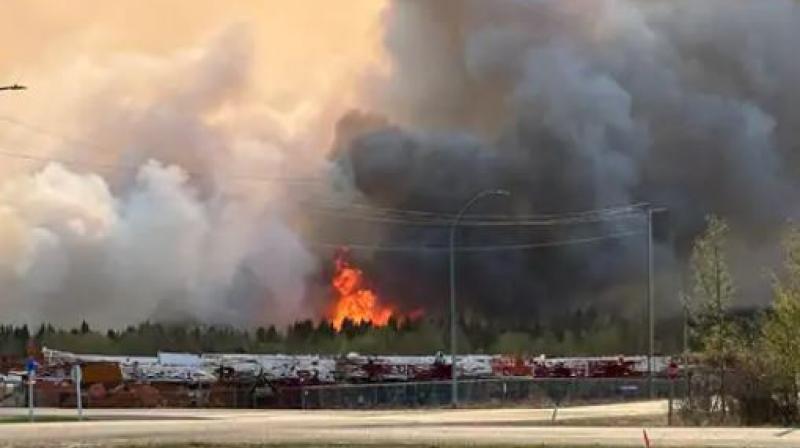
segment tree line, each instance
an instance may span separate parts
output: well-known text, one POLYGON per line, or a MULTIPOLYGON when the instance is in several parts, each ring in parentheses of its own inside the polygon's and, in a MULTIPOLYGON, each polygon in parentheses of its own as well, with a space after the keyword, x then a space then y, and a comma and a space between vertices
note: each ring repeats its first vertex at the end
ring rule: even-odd
POLYGON ((783 265, 781 271, 772 274, 772 290, 773 300, 769 308, 748 319, 737 319, 731 308, 738 293, 735 280, 730 269, 728 242, 730 230, 725 220, 712 215, 708 219, 706 231, 695 240, 691 259, 692 289, 684 298, 690 325, 688 363, 692 366, 688 378, 688 393, 682 404, 684 417, 697 424, 707 423, 722 424, 730 423, 753 424, 773 423, 792 424, 800 421, 798 402, 798 382, 800 378, 800 226, 792 224, 787 227, 783 240, 783 265))
MULTIPOLYGON (((32 339, 40 346, 73 352, 118 355, 154 355, 159 351, 171 351, 201 353, 221 352, 238 353, 303 353, 342 354, 353 352, 368 354, 430 354, 449 349, 449 321, 442 317, 426 317, 414 320, 391 320, 387 326, 375 327, 368 323, 358 324, 346 320, 338 333, 326 320, 317 322, 306 320, 296 322, 284 329, 271 326, 248 329, 226 326, 180 323, 146 322, 120 330, 101 331, 93 328, 86 322, 72 329, 57 328, 49 323, 35 328, 8 325, 0 326, 0 354, 24 356, 28 341, 32 339)), ((474 353, 499 353, 535 356, 631 354, 642 353, 644 344, 642 323, 587 307, 539 322, 532 318, 529 324, 509 327, 489 319, 460 318, 458 335, 459 351, 474 353)), ((676 339, 671 345, 676 348, 680 342, 676 339)))

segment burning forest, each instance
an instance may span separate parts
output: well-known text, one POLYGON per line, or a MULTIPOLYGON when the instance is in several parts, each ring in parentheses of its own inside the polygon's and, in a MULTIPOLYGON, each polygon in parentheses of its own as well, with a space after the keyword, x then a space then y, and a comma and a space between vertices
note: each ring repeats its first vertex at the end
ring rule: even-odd
POLYGON ((335 294, 328 317, 330 322, 334 329, 341 330, 344 321, 348 320, 357 325, 368 323, 378 327, 387 325, 390 319, 395 313, 391 306, 381 303, 383 302, 369 286, 363 272, 349 262, 347 258, 349 251, 344 248, 336 252, 334 263, 335 270, 332 280, 332 288, 335 294))

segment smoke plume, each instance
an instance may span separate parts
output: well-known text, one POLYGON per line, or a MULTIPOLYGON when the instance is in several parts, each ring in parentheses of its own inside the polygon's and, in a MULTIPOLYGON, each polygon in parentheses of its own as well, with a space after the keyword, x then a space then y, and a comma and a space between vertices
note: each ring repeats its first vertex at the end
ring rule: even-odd
POLYGON ((1 20, 0 33, 14 43, 0 62, 3 81, 27 84, 30 90, 0 97, 0 218, 0 321, 75 325, 85 318, 91 325, 119 327, 147 320, 179 320, 246 325, 289 322, 319 315, 313 303, 307 303, 307 288, 319 265, 293 225, 294 199, 315 190, 329 163, 325 157, 332 130, 331 121, 356 102, 357 69, 371 63, 378 40, 372 36, 380 4, 360 1, 330 9, 323 17, 308 14, 307 5, 271 5, 283 9, 278 18, 263 2, 237 5, 180 0, 154 8, 93 2, 73 11, 47 2, 23 2, 6 6, 16 13, 1 20))
MULTIPOLYGON (((0 38, 17 43, 0 58, 2 76, 32 86, 26 93, 0 96, 0 249, 0 305, 4 321, 72 323, 84 317, 94 324, 118 326, 146 319, 184 319, 241 324, 282 323, 305 317, 319 318, 328 294, 331 249, 317 242, 399 247, 447 245, 447 227, 368 222, 348 211, 352 205, 452 213, 481 189, 505 188, 514 195, 478 203, 472 213, 551 214, 646 202, 669 210, 656 218, 659 310, 673 309, 692 238, 702 230, 706 213, 716 213, 730 220, 735 233, 732 254, 743 303, 763 302, 765 285, 761 267, 773 263, 777 234, 787 218, 796 217, 800 139, 800 59, 793 55, 800 44, 800 5, 795 1, 525 0, 354 1, 329 7, 301 2, 271 5, 177 0, 159 10, 97 3, 77 11, 61 10, 50 2, 25 1, 14 7, 15 19, 0 19, 0 38), (322 211, 319 198, 342 209, 333 214, 322 211)), ((582 244, 459 254, 459 298, 465 310, 512 321, 595 303, 639 313, 644 295, 644 234, 582 244)), ((355 250, 354 255, 379 294, 404 309, 443 307, 447 294, 447 260, 444 251, 355 250)), ((466 229, 458 234, 462 245, 530 244, 641 232, 644 223, 638 218, 590 225, 519 228, 466 229)))
MULTIPOLYGON (((374 111, 392 125, 368 130, 337 149, 339 161, 368 201, 386 207, 454 212, 472 195, 484 188, 504 188, 513 192, 513 200, 491 200, 481 210, 496 213, 560 213, 644 202, 667 208, 669 214, 656 216, 659 309, 666 311, 678 308, 677 294, 691 241, 703 228, 705 215, 714 212, 730 220, 735 231, 732 253, 744 303, 763 303, 766 283, 762 270, 773 260, 776 236, 787 217, 796 216, 797 183, 800 115, 798 111, 800 60, 792 55, 800 40, 800 5, 796 2, 598 0, 468 1, 396 1, 388 10, 384 42, 391 59, 389 75, 370 83, 374 111)), ((460 288, 463 301, 487 315, 527 318, 541 311, 562 311, 588 303, 610 303, 640 314, 644 296, 644 236, 591 244, 517 252, 462 255, 460 288)), ((389 296, 410 296, 419 303, 446 296, 446 257, 375 254, 376 273, 389 296)), ((516 229, 510 232, 464 231, 464 243, 555 241, 645 228, 642 221, 544 230, 516 229)), ((446 229, 410 231, 395 227, 383 231, 384 242, 446 243, 446 229)))

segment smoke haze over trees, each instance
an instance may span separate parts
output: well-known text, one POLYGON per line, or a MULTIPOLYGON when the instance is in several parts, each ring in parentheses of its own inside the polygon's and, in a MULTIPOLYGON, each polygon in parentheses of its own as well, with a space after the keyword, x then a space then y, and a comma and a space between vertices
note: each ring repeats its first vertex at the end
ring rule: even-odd
MULTIPOLYGON (((796 217, 800 140, 800 58, 800 6, 797 2, 621 0, 394 1, 286 10, 283 26, 246 5, 226 11, 205 2, 182 10, 186 22, 165 25, 150 13, 130 10, 122 27, 118 15, 98 5, 94 17, 65 16, 66 23, 42 23, 43 29, 61 37, 49 53, 32 33, 40 4, 20 5, 18 24, 0 22, 22 49, 0 63, 1 71, 35 86, 28 93, 0 97, 0 148, 10 153, 35 155, 34 160, 7 157, 0 160, 0 307, 3 321, 73 323, 85 318, 95 325, 121 326, 145 320, 181 319, 250 325, 319 318, 329 296, 330 252, 313 241, 392 245, 446 245, 447 228, 372 223, 344 216, 355 205, 452 213, 481 188, 506 188, 513 198, 487 201, 472 212, 519 215, 569 212, 645 202, 670 210, 656 221, 669 229, 657 235, 659 311, 677 310, 677 294, 693 238, 703 229, 705 215, 716 212, 730 223, 730 259, 742 304, 767 303, 769 284, 757 268, 776 262, 779 233, 786 218, 796 217), (342 211, 332 215, 319 212, 320 201, 337 204, 342 211), (310 182, 262 181, 276 178, 315 179, 310 182), (158 29, 137 29, 138 22, 158 29)), ((641 316, 644 293, 644 235, 583 245, 458 255, 464 313, 509 321, 602 306, 631 318, 641 316)), ((444 253, 360 251, 357 260, 381 296, 409 308, 440 309, 448 296, 444 253)), ((565 240, 643 230, 641 218, 588 225, 539 228, 470 229, 460 233, 463 244, 513 244, 565 240)))
MULTIPOLYGON (((365 354, 402 354, 409 355, 428 354, 446 350, 447 321, 439 319, 426 319, 410 323, 393 321, 386 327, 346 324, 341 332, 336 332, 328 322, 298 321, 284 329, 277 329, 273 326, 261 327, 248 331, 228 326, 146 323, 129 326, 123 329, 102 331, 93 329, 86 323, 72 329, 58 328, 48 324, 36 328, 0 326, 0 355, 12 355, 21 360, 31 337, 41 346, 80 353, 123 355, 155 355, 160 351, 173 351, 199 353, 315 353, 337 355, 354 352, 365 354)), ((559 321, 559 325, 549 327, 539 324, 508 331, 497 325, 462 323, 461 346, 470 353, 506 354, 536 356, 544 353, 551 355, 601 355, 637 352, 636 327, 605 316, 574 314, 559 321)))

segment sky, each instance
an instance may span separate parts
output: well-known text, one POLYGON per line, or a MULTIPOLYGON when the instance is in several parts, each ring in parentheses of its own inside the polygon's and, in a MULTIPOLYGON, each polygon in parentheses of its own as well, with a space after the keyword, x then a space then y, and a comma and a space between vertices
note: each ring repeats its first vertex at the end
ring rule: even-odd
POLYGON ((303 187, 268 181, 275 178, 313 178, 326 163, 336 119, 361 102, 361 84, 385 71, 381 41, 383 2, 370 0, 340 2, 316 1, 86 1, 76 2, 11 0, 3 4, 0 26, 0 83, 28 85, 28 91, 5 92, 0 99, 0 266, 2 320, 73 322, 83 317, 113 326, 159 316, 238 321, 250 311, 249 321, 287 320, 315 313, 301 303, 306 276, 316 267, 286 222, 285 197, 303 187), (278 262, 265 254, 280 255, 278 262))
MULTIPOLYGON (((247 325, 322 317, 329 294, 330 254, 310 248, 309 238, 389 245, 444 244, 441 227, 408 228, 347 220, 350 205, 451 213, 481 188, 507 188, 514 198, 490 212, 521 215, 573 212, 644 202, 668 208, 671 237, 656 240, 659 292, 663 306, 678 310, 678 289, 686 286, 689 248, 711 212, 731 221, 731 263, 737 275, 741 304, 768 303, 770 270, 780 261, 779 239, 787 221, 800 215, 792 200, 800 189, 798 102, 800 7, 795 1, 542 0, 332 1, 5 1, 0 19, 0 84, 20 83, 30 88, 0 94, 0 321, 74 323, 86 317, 94 325, 118 326, 149 319, 189 319, 247 325), (307 196, 339 201, 339 218, 321 215, 302 203, 307 196)), ((604 303, 636 311, 643 283, 642 238, 542 251, 491 252, 470 258, 464 267, 464 301, 481 314, 513 316, 604 303)), ((359 252, 356 256, 380 295, 415 306, 444 303, 446 284, 441 256, 359 252)), ((602 223, 592 227, 481 233, 473 242, 491 244, 564 240, 631 230, 636 223, 602 223)))

